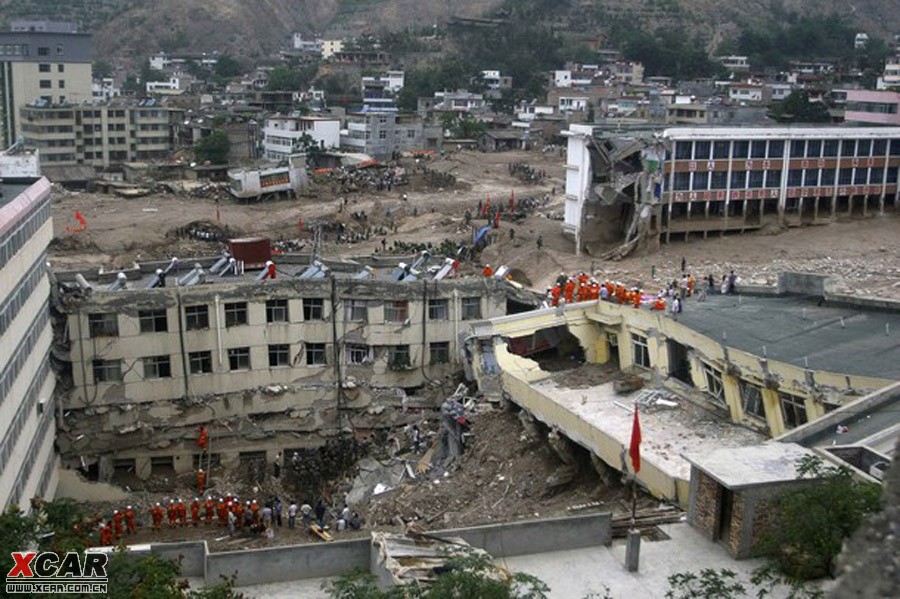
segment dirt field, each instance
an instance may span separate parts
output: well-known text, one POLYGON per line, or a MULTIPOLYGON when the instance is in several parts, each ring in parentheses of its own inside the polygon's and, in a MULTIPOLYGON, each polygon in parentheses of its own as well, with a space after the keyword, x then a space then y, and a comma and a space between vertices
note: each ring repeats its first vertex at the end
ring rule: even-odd
MULTIPOLYGON (((458 244, 470 239, 472 227, 463 222, 466 210, 475 215, 479 199, 507 205, 512 192, 517 199, 532 197, 540 206, 519 223, 502 221, 494 243, 483 252, 481 261, 522 270, 526 283, 541 289, 560 272, 593 269, 597 274, 653 288, 677 276, 683 256, 694 276, 712 274, 718 279, 733 268, 744 282, 771 283, 778 271, 787 269, 833 274, 843 279, 848 292, 900 298, 900 216, 839 221, 833 225, 712 238, 702 241, 676 242, 651 255, 634 255, 620 262, 603 262, 586 255, 575 257, 572 242, 562 235, 560 220, 563 208, 563 157, 557 152, 458 152, 428 163, 427 168, 456 176, 457 184, 446 189, 418 184, 394 188, 392 192, 362 191, 343 195, 323 184, 299 200, 243 204, 224 198, 216 209, 214 199, 163 194, 128 200, 116 196, 82 193, 57 193, 54 204, 54 224, 57 240, 51 251, 55 269, 92 267, 117 268, 130 266, 134 260, 217 253, 218 244, 174 237, 174 230, 199 221, 227 230, 232 235, 259 235, 297 241, 299 246, 308 248, 311 238, 309 223, 344 223, 347 232, 362 237, 368 228, 370 237, 353 243, 336 243, 334 234, 327 234, 323 252, 326 257, 355 257, 377 252, 408 254, 408 244, 449 240, 458 244), (524 163, 547 174, 539 184, 526 184, 509 174, 510 163, 524 163), (87 233, 68 233, 77 210, 89 221, 87 233), (365 211, 366 221, 355 220, 352 214, 365 211), (537 237, 543 237, 543 250, 536 249, 537 237), (546 206, 541 205, 549 192, 555 192, 546 206), (657 269, 657 282, 650 280, 653 266, 657 269), (298 231, 297 223, 302 217, 306 230, 298 231)), ((481 269, 478 264, 471 264, 471 273, 481 269)))

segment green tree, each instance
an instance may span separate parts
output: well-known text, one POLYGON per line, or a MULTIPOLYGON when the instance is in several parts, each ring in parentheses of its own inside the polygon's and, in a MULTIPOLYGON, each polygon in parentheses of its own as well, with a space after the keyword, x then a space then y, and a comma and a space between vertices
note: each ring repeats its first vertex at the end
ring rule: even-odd
POLYGON ((881 486, 858 480, 848 468, 830 466, 817 456, 801 458, 798 467, 800 477, 812 479, 807 485, 781 495, 773 509, 777 517, 763 543, 763 550, 775 563, 780 571, 790 579, 809 580, 824 576, 828 573, 832 561, 841 550, 844 540, 871 514, 880 510, 881 486))
POLYGON ((236 77, 242 74, 243 70, 241 65, 232 55, 224 54, 219 56, 216 64, 214 70, 215 75, 224 78, 229 78, 236 77))
POLYGON ((11 556, 11 552, 24 550, 36 544, 38 533, 38 525, 37 520, 33 514, 26 516, 17 505, 10 505, 0 517, 0 569, 7 573, 15 565, 11 556))
POLYGON ((271 91, 302 91, 307 89, 314 79, 318 70, 318 66, 314 64, 310 65, 293 67, 285 66, 277 66, 269 73, 268 80, 268 89, 271 91))
POLYGON ((715 570, 708 568, 697 573, 688 571, 673 574, 667 578, 669 587, 665 595, 666 599, 737 599, 748 596, 751 584, 754 597, 761 598, 770 596, 775 589, 779 589, 779 596, 786 595, 787 599, 821 599, 824 595, 821 590, 801 582, 789 581, 771 568, 765 566, 754 571, 748 583, 741 580, 735 572, 727 569, 715 570))
POLYGON ((230 141, 225 131, 218 130, 203 138, 194 145, 194 151, 196 159, 201 163, 209 161, 212 164, 227 164, 229 159, 230 141))
POLYGON ((110 77, 113 73, 113 69, 111 64, 103 60, 98 60, 93 63, 92 68, 92 76, 95 78, 101 79, 106 77, 110 77))
POLYGON ((802 90, 795 90, 786 99, 772 106, 768 116, 780 122, 817 123, 831 122, 831 117, 825 104, 821 102, 811 102, 808 93, 802 90))

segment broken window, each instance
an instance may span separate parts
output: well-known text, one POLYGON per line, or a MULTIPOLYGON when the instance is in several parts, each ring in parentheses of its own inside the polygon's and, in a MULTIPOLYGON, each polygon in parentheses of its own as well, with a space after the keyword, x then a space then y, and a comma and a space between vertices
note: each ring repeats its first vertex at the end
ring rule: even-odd
POLYGON ((742 381, 740 383, 740 391, 743 411, 745 415, 765 420, 765 412, 761 387, 742 381))
POLYGON ((633 349, 633 361, 635 365, 650 368, 651 364, 647 338, 643 336, 635 334, 631 334, 632 345, 633 349))
POLYGON ((209 309, 207 305, 194 305, 185 307, 185 325, 187 330, 194 330, 209 329, 209 309))
POLYGON ((117 317, 117 313, 93 313, 88 315, 89 333, 91 338, 117 336, 119 335, 117 317))
POLYGON ((482 318, 481 303, 481 297, 466 297, 461 299, 461 320, 476 320, 482 318))
POLYGON ((145 310, 139 311, 140 330, 142 333, 167 332, 167 314, 165 309, 161 310, 145 310))
POLYGON ((232 348, 228 349, 229 369, 232 371, 250 370, 250 352, 249 347, 240 347, 238 348, 232 348))
POLYGON ((703 362, 703 368, 706 381, 706 391, 711 396, 715 403, 725 406, 725 402, 724 389, 721 371, 703 362))
POLYGON ((123 458, 114 459, 113 466, 116 475, 127 474, 135 475, 136 465, 135 459, 123 458))
POLYGON ((411 367, 410 349, 409 345, 398 345, 388 347, 388 366, 392 369, 405 369, 411 367))
POLYGON ((213 372, 212 365, 212 359, 210 351, 189 352, 189 372, 192 374, 204 374, 213 372))
POLYGON ((388 301, 385 305, 385 322, 402 323, 406 322, 409 318, 409 306, 407 301, 388 301))
POLYGON ((449 303, 447 299, 428 299, 428 316, 429 320, 447 320, 449 317, 449 303))
POLYGON ((795 428, 804 424, 808 421, 804 398, 786 393, 778 392, 785 428, 795 428))
POLYGON ((314 320, 324 320, 324 300, 321 298, 303 298, 303 317, 305 321, 314 320))
POLYGON ((364 323, 368 321, 367 300, 352 299, 346 300, 345 309, 345 319, 348 321, 360 322, 364 323))
POLYGON ((290 348, 289 344, 274 344, 268 346, 269 367, 281 367, 290 365, 290 348))
POLYGON ((246 302, 237 302, 233 303, 225 303, 225 321, 226 327, 232 327, 242 325, 246 325, 248 322, 248 311, 246 302))
POLYGON ((289 322, 288 301, 287 299, 274 299, 266 301, 266 319, 267 323, 289 322))
POLYGON ((434 365, 439 364, 445 364, 450 362, 450 346, 449 342, 432 342, 430 345, 430 364, 434 365))
POLYGON ((326 347, 325 343, 306 343, 306 364, 309 366, 317 366, 326 364, 326 347))
POLYGON ((345 355, 347 363, 356 365, 363 364, 368 360, 370 351, 368 346, 360 344, 347 344, 345 347, 345 355))
POLYGON ((143 364, 144 378, 146 380, 150 379, 171 378, 172 375, 170 358, 167 354, 162 356, 156 356, 146 357, 142 359, 143 364))
POLYGON ((153 456, 151 459, 151 474, 170 474, 174 469, 174 460, 172 456, 153 456))
POLYGON ((95 383, 112 382, 121 382, 123 379, 121 360, 104 360, 98 359, 93 361, 92 368, 95 383))

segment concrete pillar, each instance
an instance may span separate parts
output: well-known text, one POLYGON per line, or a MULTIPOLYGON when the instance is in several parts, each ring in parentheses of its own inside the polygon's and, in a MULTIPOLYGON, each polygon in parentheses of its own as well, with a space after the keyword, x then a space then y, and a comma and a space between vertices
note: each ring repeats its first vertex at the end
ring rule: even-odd
POLYGON ((147 479, 151 474, 151 461, 150 457, 142 457, 140 458, 135 458, 135 473, 137 477, 143 480, 147 479))
POLYGON ((668 346, 666 338, 658 336, 652 336, 648 338, 648 348, 651 360, 651 364, 654 370, 663 378, 667 377, 670 371, 668 346))
POLYGON ((630 572, 636 572, 639 568, 639 562, 641 535, 639 530, 629 530, 627 539, 625 560, 626 564, 626 569, 630 572))
POLYGON ((611 358, 610 346, 605 331, 601 330, 601 334, 594 346, 594 359, 596 364, 605 364, 609 362, 611 358))
POLYGON ((630 332, 625 326, 620 326, 617 333, 618 339, 619 361, 621 371, 630 368, 633 364, 633 350, 630 332))
POLYGON ((724 398, 729 410, 732 421, 737 423, 742 421, 743 417, 743 409, 741 404, 741 400, 739 382, 738 378, 723 372, 722 378, 724 398))
POLYGON ((770 434, 773 438, 783 433, 785 429, 778 396, 777 391, 766 388, 762 388, 762 395, 766 418, 770 434))

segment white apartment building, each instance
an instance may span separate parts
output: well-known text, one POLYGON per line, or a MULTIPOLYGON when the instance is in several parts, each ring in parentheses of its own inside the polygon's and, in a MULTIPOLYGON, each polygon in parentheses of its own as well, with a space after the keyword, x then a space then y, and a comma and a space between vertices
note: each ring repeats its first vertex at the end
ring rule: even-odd
POLYGON ((344 47, 344 41, 341 39, 331 39, 329 40, 322 40, 322 58, 327 60, 335 54, 343 51, 344 47))
POLYGON ((91 86, 93 101, 98 102, 104 102, 121 96, 121 88, 115 85, 115 80, 112 78, 93 79, 91 86))
POLYGON ((340 146, 340 119, 303 116, 275 116, 266 119, 263 131, 263 155, 267 160, 276 161, 286 160, 292 153, 292 149, 306 136, 311 137, 313 141, 323 149, 335 148, 340 146))

